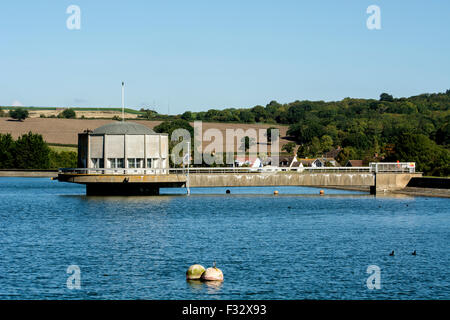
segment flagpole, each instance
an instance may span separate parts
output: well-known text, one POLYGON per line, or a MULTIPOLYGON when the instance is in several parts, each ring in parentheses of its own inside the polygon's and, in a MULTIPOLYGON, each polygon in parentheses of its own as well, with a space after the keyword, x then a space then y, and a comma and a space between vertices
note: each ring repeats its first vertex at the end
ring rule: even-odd
POLYGON ((122 82, 122 122, 124 122, 124 82, 122 82))

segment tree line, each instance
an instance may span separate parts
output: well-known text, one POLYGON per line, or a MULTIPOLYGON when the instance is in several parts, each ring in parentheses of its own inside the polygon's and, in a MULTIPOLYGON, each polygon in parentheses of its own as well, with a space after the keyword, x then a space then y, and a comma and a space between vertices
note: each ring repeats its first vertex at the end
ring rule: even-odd
POLYGON ((40 134, 35 134, 30 132, 21 136, 15 141, 11 135, 12 134, 0 134, 0 169, 55 169, 65 167, 77 167, 77 152, 65 151, 58 152, 51 149, 40 134))
MULTIPOLYGON (((340 101, 297 101, 285 104, 272 101, 265 106, 258 106, 248 109, 236 109, 232 108, 221 110, 212 109, 205 112, 186 112, 178 116, 188 121, 200 120, 204 121, 249 123, 253 122, 289 125, 287 136, 299 146, 297 154, 300 158, 322 157, 332 150, 339 150, 337 160, 343 165, 350 159, 359 159, 367 163, 373 161, 417 161, 418 170, 430 175, 446 176, 450 175, 450 128, 449 124, 450 114, 450 89, 443 93, 423 94, 406 98, 395 98, 387 93, 382 93, 379 99, 358 99, 346 98, 340 101)), ((293 144, 289 144, 284 151, 292 152, 295 148, 293 144)))

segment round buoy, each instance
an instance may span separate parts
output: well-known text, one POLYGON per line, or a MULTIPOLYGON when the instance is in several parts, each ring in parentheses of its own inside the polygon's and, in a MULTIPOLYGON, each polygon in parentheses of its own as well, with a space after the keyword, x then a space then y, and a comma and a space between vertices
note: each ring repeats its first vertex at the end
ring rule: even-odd
POLYGON ((226 194, 230 194, 231 192, 228 188, 226 191, 226 194))
POLYGON ((325 195, 324 190, 320 190, 320 195, 324 195, 324 193, 325 195))
POLYGON ((274 192, 274 195, 278 195, 279 193, 276 189, 274 192))
POLYGON ((202 265, 196 264, 195 265, 191 265, 188 269, 186 273, 186 279, 189 280, 196 280, 200 279, 202 275, 205 271, 205 269, 202 265))
POLYGON ((201 280, 206 281, 223 281, 224 277, 223 278, 223 273, 221 270, 214 266, 207 269, 206 270, 201 276, 201 280))

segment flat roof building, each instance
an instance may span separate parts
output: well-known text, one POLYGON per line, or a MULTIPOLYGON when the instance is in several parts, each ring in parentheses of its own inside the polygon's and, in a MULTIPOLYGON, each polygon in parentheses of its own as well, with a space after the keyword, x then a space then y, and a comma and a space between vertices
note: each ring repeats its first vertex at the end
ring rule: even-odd
POLYGON ((114 122, 102 126, 92 131, 86 131, 78 135, 78 168, 86 168, 111 169, 106 171, 110 173, 122 173, 125 171, 119 169, 127 169, 127 173, 156 174, 163 174, 168 173, 169 164, 168 155, 168 134, 155 133, 152 129, 140 124, 132 122, 114 122))

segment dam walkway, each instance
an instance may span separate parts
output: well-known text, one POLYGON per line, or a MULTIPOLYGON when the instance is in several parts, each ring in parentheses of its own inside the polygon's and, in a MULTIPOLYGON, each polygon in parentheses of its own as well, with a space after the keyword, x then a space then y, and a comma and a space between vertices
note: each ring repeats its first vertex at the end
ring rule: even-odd
POLYGON ((369 187, 371 193, 392 191, 404 188, 413 177, 421 177, 422 173, 415 173, 415 163, 372 163, 367 167, 314 167, 294 168, 284 167, 236 168, 232 167, 182 168, 159 169, 149 168, 76 168, 60 169, 58 173, 58 180, 64 182, 77 183, 86 185, 88 195, 146 195, 159 194, 159 188, 182 187, 243 187, 266 186, 289 186, 363 188, 369 187))

